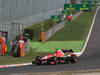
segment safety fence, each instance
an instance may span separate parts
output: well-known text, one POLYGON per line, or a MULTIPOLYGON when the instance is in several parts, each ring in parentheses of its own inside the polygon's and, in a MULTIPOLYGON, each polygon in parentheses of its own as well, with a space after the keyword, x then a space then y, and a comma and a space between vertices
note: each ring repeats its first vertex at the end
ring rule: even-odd
POLYGON ((45 40, 47 40, 54 35, 54 34, 65 26, 65 22, 62 22, 60 23, 56 25, 55 25, 47 31, 46 32, 45 40))
MULTIPOLYGON (((12 47, 11 51, 13 52, 10 53, 14 54, 19 55, 19 50, 20 52, 19 47, 19 43, 16 43, 14 46, 14 42, 11 47, 12 47)), ((27 42, 26 41, 24 48, 25 46, 24 50, 24 54, 25 54, 29 53, 30 49, 30 45, 29 42, 30 44, 30 39, 28 39, 27 42)), ((17 42, 18 42, 18 41, 17 40, 17 42)))
POLYGON ((29 53, 30 49, 30 39, 28 39, 25 45, 25 51, 24 49, 25 54, 29 53))

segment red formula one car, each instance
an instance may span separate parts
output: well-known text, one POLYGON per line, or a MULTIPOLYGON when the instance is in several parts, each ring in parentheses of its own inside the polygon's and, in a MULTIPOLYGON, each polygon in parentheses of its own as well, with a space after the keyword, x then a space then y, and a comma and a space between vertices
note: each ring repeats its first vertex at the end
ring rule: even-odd
MULTIPOLYGON (((77 55, 72 52, 74 51, 70 50, 56 50, 54 54, 49 54, 45 56, 37 56, 35 60, 35 63, 37 65, 49 64, 53 64, 66 63, 66 64, 71 63, 76 63, 77 61, 77 55)), ((34 61, 32 61, 32 65, 33 63, 34 61)))

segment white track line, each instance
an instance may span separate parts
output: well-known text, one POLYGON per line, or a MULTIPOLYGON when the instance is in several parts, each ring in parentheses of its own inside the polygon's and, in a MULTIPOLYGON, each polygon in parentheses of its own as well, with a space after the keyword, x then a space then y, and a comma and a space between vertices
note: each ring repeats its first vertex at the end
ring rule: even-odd
POLYGON ((82 55, 86 47, 90 37, 94 24, 97 14, 98 11, 100 7, 100 5, 99 5, 96 11, 92 24, 88 35, 85 43, 83 48, 82 49, 82 50, 78 56, 82 55))
POLYGON ((30 65, 33 63, 24 63, 20 64, 16 64, 6 65, 0 65, 0 68, 4 68, 13 67, 23 66, 30 65))

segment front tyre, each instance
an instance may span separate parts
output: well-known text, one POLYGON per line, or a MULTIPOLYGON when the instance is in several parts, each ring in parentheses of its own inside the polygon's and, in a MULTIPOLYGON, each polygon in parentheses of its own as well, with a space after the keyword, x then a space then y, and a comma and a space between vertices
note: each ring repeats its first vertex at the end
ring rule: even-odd
POLYGON ((76 63, 77 61, 77 57, 75 55, 71 55, 70 59, 71 63, 76 63))
POLYGON ((41 56, 37 56, 35 60, 35 64, 38 65, 42 65, 41 57, 42 58, 41 56))

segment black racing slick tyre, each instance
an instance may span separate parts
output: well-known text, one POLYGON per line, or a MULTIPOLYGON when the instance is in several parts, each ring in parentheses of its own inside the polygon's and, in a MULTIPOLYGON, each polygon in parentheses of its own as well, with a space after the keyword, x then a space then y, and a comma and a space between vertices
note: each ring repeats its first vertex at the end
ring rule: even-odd
POLYGON ((38 65, 42 65, 41 57, 42 58, 41 56, 37 56, 35 59, 35 64, 38 65))
POLYGON ((76 63, 77 61, 77 57, 74 55, 73 54, 70 58, 70 62, 72 63, 76 63))
POLYGON ((66 57, 65 60, 65 64, 69 64, 70 62, 70 57, 66 57))

